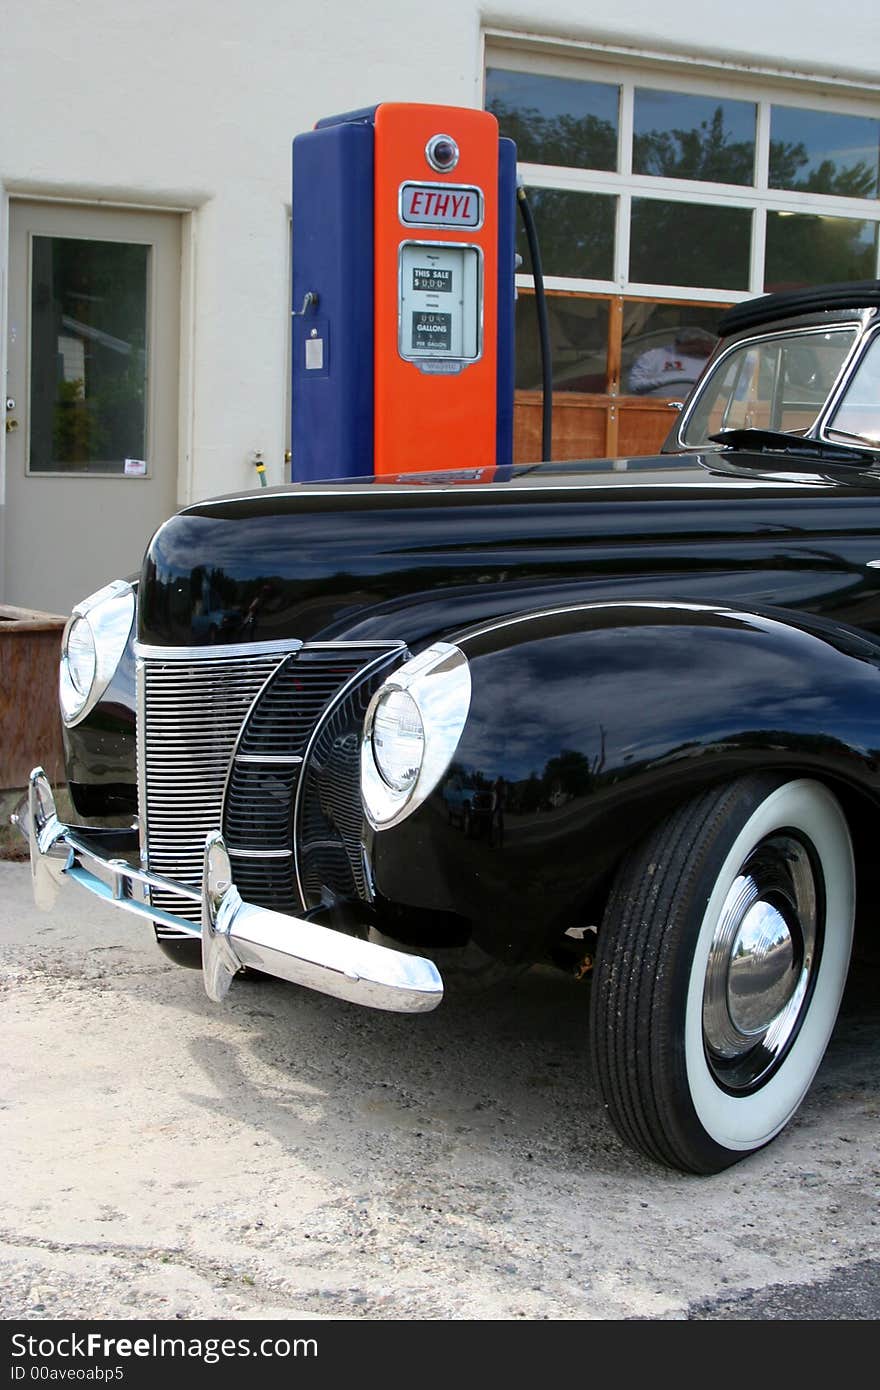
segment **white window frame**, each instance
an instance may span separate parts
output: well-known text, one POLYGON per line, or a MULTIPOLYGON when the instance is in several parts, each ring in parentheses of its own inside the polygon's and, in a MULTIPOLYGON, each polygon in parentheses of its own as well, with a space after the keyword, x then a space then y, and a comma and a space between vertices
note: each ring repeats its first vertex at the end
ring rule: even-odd
MULTIPOLYGON (((762 294, 768 212, 803 213, 875 223, 880 229, 880 201, 768 188, 771 107, 787 105, 835 114, 866 116, 877 120, 880 83, 873 93, 831 81, 767 72, 758 78, 753 71, 740 70, 735 64, 710 65, 662 54, 640 54, 574 42, 526 40, 508 32, 484 31, 483 98, 486 67, 612 84, 620 88, 617 171, 600 171, 522 162, 517 167, 526 187, 611 195, 618 198, 612 280, 545 275, 546 288, 572 292, 624 295, 643 298, 735 303, 762 294), (745 100, 756 105, 756 179, 751 187, 635 174, 631 169, 635 87, 745 100), (635 282, 628 278, 632 200, 634 196, 745 209, 753 213, 748 289, 742 290, 635 282)), ((532 275, 517 275, 519 287, 532 288, 532 275)), ((874 274, 880 279, 880 232, 874 274)))

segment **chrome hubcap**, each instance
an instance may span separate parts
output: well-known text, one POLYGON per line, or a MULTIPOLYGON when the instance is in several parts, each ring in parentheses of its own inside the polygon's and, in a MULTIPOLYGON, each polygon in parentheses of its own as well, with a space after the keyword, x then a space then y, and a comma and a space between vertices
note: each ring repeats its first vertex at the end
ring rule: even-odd
POLYGON ((777 835, 762 842, 745 861, 724 902, 709 951, 703 995, 703 1036, 708 1062, 718 1080, 731 1091, 749 1090, 770 1077, 796 1036, 810 991, 819 945, 819 903, 813 867, 804 843, 789 835, 777 835))
POLYGON ((781 911, 770 902, 759 900, 748 909, 734 941, 729 962, 728 993, 728 1009, 733 1026, 744 1036, 759 1036, 765 1032, 772 1021, 792 997, 797 983, 795 952, 791 932, 781 911))

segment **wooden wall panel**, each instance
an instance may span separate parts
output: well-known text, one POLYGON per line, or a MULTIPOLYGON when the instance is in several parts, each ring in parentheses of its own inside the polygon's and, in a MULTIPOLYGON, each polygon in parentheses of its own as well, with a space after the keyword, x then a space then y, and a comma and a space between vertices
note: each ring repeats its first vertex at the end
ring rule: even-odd
MULTIPOLYGON (((553 425, 553 457, 555 461, 602 457, 606 454, 607 411, 603 398, 582 397, 568 394, 557 394, 554 398, 553 425)), ((519 463, 539 462, 541 457, 542 413, 540 392, 518 392, 515 400, 514 423, 514 462, 519 463)))
POLYGON ((657 400, 633 402, 624 399, 618 402, 618 454, 622 457, 638 457, 657 453, 676 420, 676 413, 666 402, 657 400))

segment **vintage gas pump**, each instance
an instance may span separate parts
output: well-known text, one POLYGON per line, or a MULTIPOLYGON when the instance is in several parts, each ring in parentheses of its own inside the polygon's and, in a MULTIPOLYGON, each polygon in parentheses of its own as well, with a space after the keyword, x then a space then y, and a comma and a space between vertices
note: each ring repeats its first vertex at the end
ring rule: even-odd
POLYGON ((484 469, 511 463, 513 424, 516 174, 516 150, 512 141, 499 138, 496 118, 484 110, 390 103, 322 120, 293 142, 292 471, 294 482, 354 476, 383 476, 458 468, 484 469))

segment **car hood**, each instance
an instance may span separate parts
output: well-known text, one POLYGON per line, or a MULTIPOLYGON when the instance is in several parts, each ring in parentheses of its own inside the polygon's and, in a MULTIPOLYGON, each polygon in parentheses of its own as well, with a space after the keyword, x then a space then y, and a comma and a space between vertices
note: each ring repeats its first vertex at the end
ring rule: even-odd
POLYGON ((784 475, 763 458, 714 454, 589 461, 407 477, 405 481, 361 479, 260 490, 196 503, 169 520, 154 536, 145 559, 139 599, 139 637, 142 644, 185 646, 296 639, 313 641, 418 640, 452 625, 540 604, 566 602, 625 579, 638 585, 641 575, 663 576, 663 558, 681 555, 700 537, 727 537, 732 548, 764 527, 802 533, 805 523, 826 531, 830 497, 875 495, 874 479, 820 474, 813 468, 784 475))

